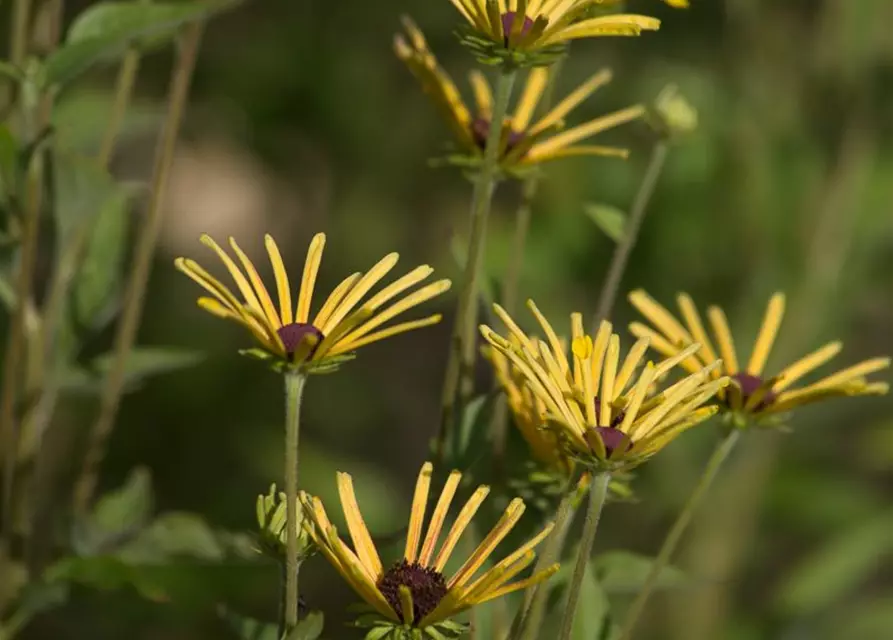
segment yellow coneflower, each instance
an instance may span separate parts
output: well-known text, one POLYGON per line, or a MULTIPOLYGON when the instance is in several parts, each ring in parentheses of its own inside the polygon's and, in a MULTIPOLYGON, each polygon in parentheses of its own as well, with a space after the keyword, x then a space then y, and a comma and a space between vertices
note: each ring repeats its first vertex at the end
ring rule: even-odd
POLYGON ((657 364, 648 362, 639 374, 637 370, 649 345, 648 338, 637 340, 620 366, 620 343, 609 322, 602 323, 594 339, 584 334, 582 314, 571 314, 573 363, 569 362, 555 331, 533 302, 527 302, 544 331, 548 341, 535 340, 528 337, 500 306, 494 304, 494 310, 505 324, 512 339, 501 336, 485 325, 481 325, 481 333, 492 346, 503 353, 524 376, 532 392, 546 405, 549 423, 562 440, 570 456, 597 470, 628 470, 642 463, 687 429, 715 414, 718 408, 701 406, 729 381, 725 377, 710 381, 710 374, 721 365, 717 360, 677 383, 659 391, 658 383, 668 371, 694 352, 694 346, 657 364))
MULTIPOLYGON (((764 369, 784 315, 785 296, 778 292, 770 299, 762 324, 746 367, 741 368, 730 328, 723 310, 716 306, 708 307, 707 316, 719 351, 715 349, 692 299, 685 292, 678 295, 677 300, 683 322, 678 321, 670 312, 642 290, 635 290, 629 296, 630 303, 650 322, 651 326, 636 322, 630 324, 630 331, 636 336, 650 339, 651 347, 664 355, 675 356, 684 351, 690 354, 680 362, 687 371, 694 371, 721 355, 724 363, 724 373, 734 382, 717 394, 726 409, 739 415, 749 415, 758 419, 829 397, 885 394, 888 390, 888 383, 868 382, 865 376, 889 366, 891 360, 885 357, 869 359, 799 388, 791 389, 792 385, 833 358, 843 348, 839 341, 831 342, 791 364, 773 376, 766 376, 764 369), (689 346, 696 342, 700 346, 692 353, 689 346)), ((712 376, 722 375, 718 370, 712 376)))
POLYGON ((483 349, 483 355, 491 364, 497 381, 506 397, 506 402, 514 422, 530 449, 534 458, 547 468, 554 469, 566 476, 574 465, 561 450, 555 434, 541 428, 547 413, 546 405, 538 396, 533 393, 519 370, 511 364, 507 357, 500 351, 492 347, 483 349))
MULTIPOLYGON (((499 158, 500 167, 506 171, 528 168, 538 164, 564 157, 587 155, 611 156, 625 158, 629 151, 617 147, 575 144, 599 133, 641 117, 646 111, 642 105, 630 106, 563 131, 565 117, 595 91, 610 81, 611 73, 607 70, 599 71, 561 101, 538 121, 531 121, 549 81, 549 71, 537 67, 529 73, 514 114, 504 120, 499 158)), ((422 33, 410 19, 403 19, 407 37, 398 34, 395 39, 395 51, 421 83, 425 92, 429 94, 449 124, 464 155, 479 162, 482 158, 492 119, 493 100, 491 88, 481 71, 471 71, 470 81, 476 105, 476 113, 472 115, 451 78, 439 65, 429 49, 422 33)))
POLYGON ((339 536, 319 499, 302 493, 301 498, 306 514, 304 524, 319 549, 359 596, 392 625, 418 629, 423 629, 448 623, 452 617, 472 607, 545 580, 559 568, 555 565, 527 578, 511 582, 535 560, 534 548, 551 532, 551 524, 526 543, 476 578, 476 574, 498 545, 518 522, 525 509, 524 502, 518 498, 511 502, 498 522, 449 580, 443 572, 461 537, 489 492, 489 487, 480 486, 464 505, 440 545, 438 545, 448 512, 462 476, 459 471, 453 471, 449 476, 429 520, 426 536, 422 537, 433 467, 426 462, 419 473, 411 509, 404 557, 388 568, 383 565, 362 517, 355 495, 351 475, 338 473, 337 482, 343 511, 354 549, 350 548, 339 536))
POLYGON ((463 41, 482 62, 491 64, 534 65, 549 64, 571 40, 605 36, 637 36, 644 30, 657 30, 661 22, 653 17, 634 14, 620 14, 592 17, 587 14, 596 4, 607 4, 611 0, 450 0, 469 25, 463 41))
POLYGON ((419 266, 366 299, 370 290, 393 269, 399 258, 397 253, 388 254, 365 274, 354 273, 341 282, 331 293, 311 321, 311 302, 325 242, 325 234, 314 235, 308 251, 296 305, 292 307, 292 291, 279 249, 271 236, 265 236, 265 244, 274 272, 279 304, 275 305, 255 267, 232 237, 229 242, 242 268, 210 236, 202 235, 200 241, 216 253, 232 277, 241 296, 241 300, 225 285, 192 260, 180 257, 174 265, 213 296, 198 298, 199 306, 216 316, 236 322, 246 328, 260 345, 263 353, 290 367, 299 367, 309 372, 323 371, 334 362, 361 347, 385 338, 439 322, 439 314, 378 329, 383 325, 404 312, 445 292, 450 286, 450 280, 444 279, 428 284, 407 295, 402 294, 428 277, 434 270, 426 265, 419 266), (382 307, 400 296, 398 300, 386 308, 382 307))

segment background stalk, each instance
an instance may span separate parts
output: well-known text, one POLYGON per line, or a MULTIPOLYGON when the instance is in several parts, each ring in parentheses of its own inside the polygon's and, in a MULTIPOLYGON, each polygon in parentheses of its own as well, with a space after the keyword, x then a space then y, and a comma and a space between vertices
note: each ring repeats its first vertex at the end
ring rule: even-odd
POLYGON ((612 312, 629 257, 636 243, 641 226, 647 212, 647 208, 666 160, 669 148, 667 141, 659 139, 653 147, 645 174, 634 199, 621 241, 616 245, 609 268, 600 292, 597 308, 592 323, 592 333, 596 333, 601 322, 609 318, 612 312))
MULTIPOLYGON (((574 485, 565 493, 556 511, 554 528, 546 540, 542 552, 538 558, 534 570, 534 574, 544 570, 559 560, 566 539, 574 519, 575 512, 574 505, 578 493, 574 485)), ((545 615, 545 607, 549 589, 548 580, 525 590, 524 597, 518 614, 517 623, 511 634, 511 638, 517 638, 523 640, 535 640, 545 615)))
POLYGON ((570 640, 572 634, 575 615, 583 582, 591 555, 601 513, 606 497, 610 474, 603 472, 593 477, 590 486, 589 500, 577 558, 568 592, 568 596, 560 627, 559 640, 570 640))
POLYGON ((708 461, 700 478, 668 533, 653 564, 639 592, 626 614, 625 620, 618 640, 629 640, 661 573, 668 564, 679 543, 701 502, 707 493, 720 469, 740 438, 741 431, 733 428, 717 446, 708 461))
POLYGON ((459 391, 464 397, 470 393, 475 354, 479 284, 486 240, 486 228, 497 178, 503 124, 517 72, 513 70, 502 70, 498 77, 492 115, 481 168, 474 186, 471 207, 471 224, 465 264, 443 388, 441 421, 437 447, 437 456, 442 457, 445 452, 446 439, 454 421, 459 391))
POLYGON ((185 26, 182 36, 178 58, 172 77, 166 118, 160 135, 155 157, 152 190, 146 219, 139 237, 129 280, 125 295, 124 307, 115 339, 115 355, 102 394, 99 415, 90 433, 87 452, 74 491, 74 508, 77 515, 85 512, 94 492, 98 473, 114 423, 123 388, 127 359, 135 340, 143 305, 145 293, 162 219, 162 204, 168 183, 177 139, 186 104, 204 26, 201 21, 185 26))
POLYGON ((291 372, 285 374, 286 411, 285 458, 286 518, 287 546, 285 604, 285 620, 286 632, 298 625, 299 603, 298 578, 299 567, 298 558, 298 522, 297 511, 299 456, 299 433, 301 404, 306 377, 303 373, 291 372))

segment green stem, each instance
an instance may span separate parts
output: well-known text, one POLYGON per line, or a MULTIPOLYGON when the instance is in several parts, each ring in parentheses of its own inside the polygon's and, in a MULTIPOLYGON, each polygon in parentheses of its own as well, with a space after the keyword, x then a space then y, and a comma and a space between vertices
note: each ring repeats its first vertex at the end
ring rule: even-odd
POLYGON ((120 66, 116 83, 116 89, 111 111, 101 142, 97 158, 99 165, 107 169, 112 156, 119 131, 130 102, 139 68, 140 54, 136 48, 127 50, 120 66))
POLYGON ((597 332, 600 323, 610 317, 631 252, 635 245, 652 196, 666 160, 669 148, 666 140, 660 139, 654 145, 644 177, 635 196, 622 239, 615 248, 608 271, 601 289, 596 312, 593 319, 593 335, 597 332))
POLYGON ((10 62, 15 66, 21 68, 25 60, 28 50, 30 27, 32 0, 16 0, 13 5, 11 26, 10 51, 10 62))
POLYGON ((306 377, 304 373, 290 372, 285 374, 286 412, 285 461, 286 518, 287 546, 285 608, 285 620, 286 632, 298 625, 299 602, 298 581, 299 564, 298 559, 299 548, 297 506, 298 490, 300 410, 306 377))
POLYGON ((603 472, 593 477, 590 486, 589 502, 585 517, 578 555, 568 592, 568 596, 560 627, 559 640, 570 640, 572 634, 575 615, 583 582, 588 566, 602 509, 605 502, 610 475, 603 472))
POLYGON ((444 454, 447 435, 454 421, 458 391, 462 391, 464 397, 470 394, 475 354, 480 274, 486 241, 486 231, 493 193, 497 182, 503 123, 517 72, 513 70, 501 70, 497 81, 491 121, 482 162, 474 188, 471 205, 471 226, 465 264, 445 377, 442 399, 442 411, 438 445, 438 457, 444 454))
POLYGON ((162 220, 162 203, 166 192, 181 122, 184 114, 203 30, 203 23, 197 22, 186 26, 182 35, 179 54, 171 81, 167 114, 156 150, 152 189, 147 216, 138 239, 125 297, 123 310, 115 340, 115 353, 102 393, 98 418, 89 436, 88 448, 74 491, 75 514, 83 514, 89 506, 96 485, 99 466, 105 454, 107 443, 112 431, 124 384, 128 356, 135 341, 143 306, 144 297, 162 220))
MULTIPOLYGON (((558 561, 575 515, 575 504, 578 498, 578 491, 572 484, 565 493, 557 508, 553 530, 547 539, 535 566, 533 574, 539 573, 558 561)), ((524 597, 517 620, 510 637, 525 640, 535 640, 545 615, 547 598, 549 591, 548 582, 532 586, 525 590, 524 597)))
POLYGON ((741 431, 733 429, 717 446, 709 459, 699 480, 667 535, 640 591, 628 611, 620 635, 620 640, 627 640, 631 637, 636 624, 660 575, 669 562, 690 522, 695 512, 711 486, 717 474, 739 439, 741 431))

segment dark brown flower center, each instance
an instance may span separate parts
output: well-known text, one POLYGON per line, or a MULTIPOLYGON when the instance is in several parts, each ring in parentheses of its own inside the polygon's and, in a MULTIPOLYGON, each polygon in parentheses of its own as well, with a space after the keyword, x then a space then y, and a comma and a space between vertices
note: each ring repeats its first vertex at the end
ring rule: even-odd
MULTIPOLYGON (((483 151, 486 149, 487 140, 490 132, 491 122, 489 119, 478 117, 472 122, 471 129, 472 136, 476 145, 483 151)), ((519 144, 525 137, 523 132, 516 132, 508 125, 503 125, 502 137, 507 140, 506 146, 504 152, 506 154, 519 144)))
POLYGON ((399 590, 402 585, 409 588, 412 597, 413 609, 413 619, 416 624, 429 613, 433 611, 447 593, 448 589, 443 575, 435 569, 423 566, 416 562, 410 563, 404 559, 398 562, 389 569, 377 583, 378 588, 399 618, 403 619, 402 605, 399 590))
MULTIPOLYGON (((745 373, 739 373, 730 376, 740 387, 743 398, 743 404, 746 405, 748 401, 766 382, 758 376, 745 373)), ((753 409, 755 411, 763 409, 769 406, 776 400, 777 396, 771 389, 767 389, 761 400, 753 409)))
MULTIPOLYGON (((517 13, 513 11, 505 12, 501 17, 502 25, 504 36, 505 46, 508 46, 509 34, 511 34, 517 15, 517 13)), ((525 15, 523 21, 523 25, 521 26, 520 35, 524 36, 528 34, 534 25, 534 20, 525 15)))
POLYGON ((277 333, 282 341, 286 352, 289 357, 292 357, 304 339, 309 335, 316 336, 317 340, 309 352, 308 357, 312 355, 324 337, 323 333, 313 325, 308 323, 291 323, 280 328, 277 333))

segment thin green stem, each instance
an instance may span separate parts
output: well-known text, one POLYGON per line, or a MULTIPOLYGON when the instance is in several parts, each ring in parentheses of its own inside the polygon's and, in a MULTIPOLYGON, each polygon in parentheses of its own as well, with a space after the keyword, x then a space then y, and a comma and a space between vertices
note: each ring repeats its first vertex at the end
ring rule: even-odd
POLYGON ((601 322, 609 318, 612 312, 629 257, 635 245, 652 196, 666 160, 669 148, 668 143, 661 138, 654 144, 644 177, 635 196, 622 239, 615 248, 608 271, 601 289, 596 312, 593 319, 593 334, 597 331, 601 322))
POLYGON ((299 593, 298 588, 299 566, 298 558, 299 550, 297 505, 298 491, 300 412, 303 393, 307 375, 297 372, 285 373, 286 417, 285 452, 286 527, 287 542, 285 605, 285 622, 286 632, 298 625, 299 605, 299 593))
POLYGON ((652 565, 643 585, 627 613, 619 638, 625 640, 630 638, 660 575, 669 562, 698 507, 710 488, 717 474, 739 439, 741 432, 734 428, 717 446, 708 461, 700 478, 663 542, 657 557, 652 565))
POLYGON ((559 640, 567 640, 571 638, 576 610, 583 582, 591 555, 601 513, 606 497, 610 474, 606 473, 600 473, 592 478, 590 490, 588 507, 585 515, 584 526, 581 538, 577 559, 569 588, 567 600, 560 627, 559 640))
POLYGON ((494 189, 497 181, 503 124, 517 72, 513 70, 502 70, 497 81, 492 115, 481 167, 475 183, 471 205, 471 224, 465 264, 445 377, 442 399, 442 411, 437 454, 443 456, 447 435, 453 424, 459 392, 466 396, 470 394, 475 354, 480 277, 486 241, 486 231, 494 189))
POLYGON ((146 219, 138 239, 125 297, 123 310, 115 340, 115 353, 102 393, 98 418, 90 433, 87 452, 74 491, 74 506, 76 515, 84 513, 89 505, 96 485, 99 467, 104 456, 108 440, 113 428, 124 384, 128 356, 135 341, 141 315, 146 288, 162 220, 162 204, 166 191, 181 123, 185 110, 204 25, 201 21, 185 26, 181 39, 179 53, 171 81, 167 113, 156 152, 151 195, 146 219))
MULTIPOLYGON (((565 542, 574 519, 575 511, 574 506, 578 498, 578 492, 572 484, 564 494, 557 508, 553 529, 546 541, 542 552, 538 558, 533 574, 539 573, 559 560, 565 542)), ((549 592, 548 581, 526 588, 520 610, 510 637, 525 640, 535 640, 545 615, 547 598, 549 592)))
POLYGON ((11 26, 10 43, 10 62, 17 67, 21 67, 25 60, 27 54, 30 32, 30 27, 32 0, 15 0, 13 5, 11 26))
POLYGON ((118 72, 115 94, 109 119, 101 141, 97 159, 101 167, 107 168, 111 159, 122 123, 130 103, 140 64, 140 52, 134 48, 126 52, 118 72))

